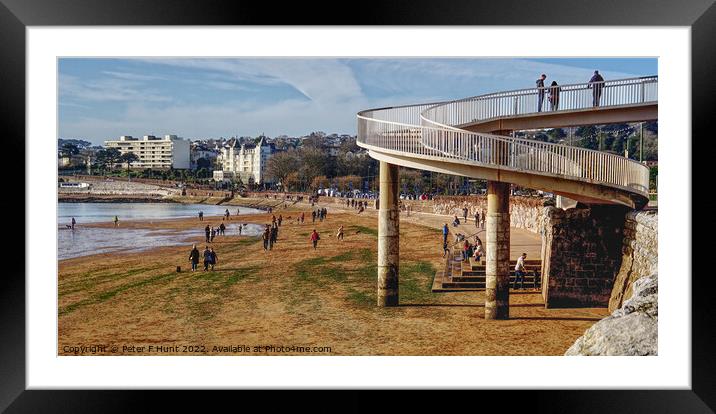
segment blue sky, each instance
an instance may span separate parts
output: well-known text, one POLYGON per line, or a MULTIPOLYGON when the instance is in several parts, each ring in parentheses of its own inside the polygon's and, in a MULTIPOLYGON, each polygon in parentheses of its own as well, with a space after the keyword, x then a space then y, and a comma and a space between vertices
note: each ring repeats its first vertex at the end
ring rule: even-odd
POLYGON ((155 59, 63 58, 59 60, 59 138, 84 138, 96 144, 121 135, 174 134, 190 139, 284 134, 298 136, 317 131, 355 134, 355 112, 370 108, 459 98, 497 91, 533 87, 535 79, 542 73, 561 84, 584 82, 590 78, 594 69, 599 69, 605 79, 613 79, 657 74, 657 58, 577 58, 532 59, 476 58, 319 58, 309 59, 287 58, 159 58, 155 59))

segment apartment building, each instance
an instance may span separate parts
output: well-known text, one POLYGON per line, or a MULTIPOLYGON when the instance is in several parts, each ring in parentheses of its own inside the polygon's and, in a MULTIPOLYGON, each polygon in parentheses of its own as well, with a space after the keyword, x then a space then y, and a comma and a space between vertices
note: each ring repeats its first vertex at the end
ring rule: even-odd
POLYGON ((132 168, 145 169, 143 168, 162 169, 188 169, 191 167, 190 158, 190 141, 180 138, 175 135, 166 135, 163 137, 158 137, 151 135, 145 135, 142 139, 129 136, 122 136, 117 140, 111 140, 105 141, 105 148, 117 148, 122 154, 127 153, 133 153, 140 157, 138 161, 132 164, 132 168))

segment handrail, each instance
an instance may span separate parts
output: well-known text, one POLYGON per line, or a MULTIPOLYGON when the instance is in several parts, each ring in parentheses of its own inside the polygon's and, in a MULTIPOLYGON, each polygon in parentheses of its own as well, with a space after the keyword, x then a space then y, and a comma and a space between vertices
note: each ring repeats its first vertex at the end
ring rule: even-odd
MULTIPOLYGON (((455 126, 502 117, 539 113, 537 106, 541 89, 544 95, 542 104, 546 103, 550 87, 545 87, 494 93, 452 101, 366 110, 358 113, 358 143, 370 147, 476 165, 546 175, 553 175, 576 180, 599 183, 637 193, 643 196, 648 195, 649 171, 644 165, 621 156, 583 148, 490 134, 471 132, 455 126), (523 101, 528 102, 534 98, 534 107, 524 103, 510 106, 504 104, 505 97, 514 100, 524 96, 523 101)), ((592 108, 595 100, 601 106, 616 106, 657 102, 658 77, 654 76, 560 86, 559 106, 551 109, 559 111, 592 108), (594 101, 587 99, 591 94, 594 101), (597 92, 584 92, 590 89, 597 92)))

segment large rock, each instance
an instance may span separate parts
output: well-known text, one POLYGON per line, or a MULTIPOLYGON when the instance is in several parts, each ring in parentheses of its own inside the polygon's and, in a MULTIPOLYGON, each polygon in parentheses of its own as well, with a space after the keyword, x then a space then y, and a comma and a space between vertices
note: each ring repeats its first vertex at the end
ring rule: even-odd
POLYGON ((590 327, 567 351, 564 355, 602 355, 617 356, 658 355, 658 274, 641 278, 633 283, 633 296, 623 303, 622 307, 616 310, 609 316, 590 327))

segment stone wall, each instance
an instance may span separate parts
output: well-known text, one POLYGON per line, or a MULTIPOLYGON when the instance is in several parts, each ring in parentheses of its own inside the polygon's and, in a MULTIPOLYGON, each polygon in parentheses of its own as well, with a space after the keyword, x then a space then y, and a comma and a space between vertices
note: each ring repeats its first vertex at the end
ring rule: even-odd
MULTIPOLYGON (((544 212, 546 199, 539 197, 510 196, 510 217, 511 227, 522 228, 537 233, 542 233, 544 226, 544 212)), ((485 195, 478 196, 443 196, 437 197, 432 200, 432 213, 439 214, 463 217, 462 208, 468 207, 468 218, 474 217, 475 211, 479 211, 481 216, 487 209, 487 199, 485 195)), ((416 201, 416 203, 427 203, 424 201, 416 201)))
POLYGON ((624 236, 622 252, 621 266, 615 280, 609 303, 609 309, 611 313, 621 307, 624 301, 632 296, 632 284, 643 277, 656 273, 658 269, 658 215, 656 211, 640 211, 638 212, 629 212, 626 216, 624 227, 624 236))
POLYGON ((593 206, 589 208, 579 208, 564 210, 552 207, 545 208, 543 219, 544 224, 542 260, 543 294, 546 307, 596 307, 607 306, 610 300, 613 284, 621 264, 621 255, 626 208, 618 206, 593 206))

